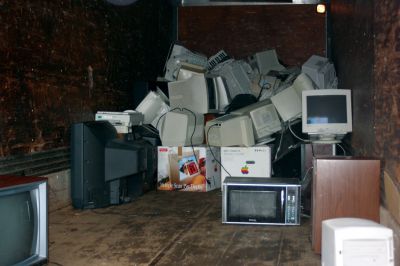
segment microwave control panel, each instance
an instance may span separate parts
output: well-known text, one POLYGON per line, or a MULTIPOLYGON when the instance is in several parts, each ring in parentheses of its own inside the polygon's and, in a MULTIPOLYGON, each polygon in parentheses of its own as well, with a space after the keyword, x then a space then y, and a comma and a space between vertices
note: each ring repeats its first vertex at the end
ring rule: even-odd
POLYGON ((286 224, 300 224, 300 186, 289 186, 285 189, 287 190, 286 197, 286 224))

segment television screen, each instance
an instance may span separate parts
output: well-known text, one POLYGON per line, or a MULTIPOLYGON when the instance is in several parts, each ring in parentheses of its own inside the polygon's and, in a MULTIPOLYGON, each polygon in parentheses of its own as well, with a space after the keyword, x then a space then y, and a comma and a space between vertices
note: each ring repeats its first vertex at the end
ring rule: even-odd
POLYGON ((34 252, 32 249, 32 245, 34 237, 35 225, 33 209, 30 193, 28 190, 20 193, 2 196, 0 199, 0 211, 1 215, 0 222, 0 233, 1 237, 0 244, 0 265, 13 265, 26 259, 32 256, 34 252))

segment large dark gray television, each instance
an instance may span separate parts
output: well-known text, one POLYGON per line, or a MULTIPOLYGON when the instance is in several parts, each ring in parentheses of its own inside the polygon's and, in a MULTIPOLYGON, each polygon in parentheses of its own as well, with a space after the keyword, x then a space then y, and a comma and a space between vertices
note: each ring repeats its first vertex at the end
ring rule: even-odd
POLYGON ((155 183, 156 161, 156 147, 143 139, 131 139, 127 136, 118 139, 116 129, 108 121, 90 121, 81 123, 73 124, 71 130, 71 185, 72 203, 75 208, 84 209, 98 208, 105 207, 111 204, 119 204, 130 201, 142 195, 145 190, 154 188, 155 183))
POLYGON ((86 122, 73 124, 71 128, 71 190, 72 204, 75 208, 86 209, 104 207, 110 205, 109 194, 110 194, 109 185, 105 181, 105 148, 107 143, 111 140, 117 138, 117 131, 108 121, 90 121, 86 122))

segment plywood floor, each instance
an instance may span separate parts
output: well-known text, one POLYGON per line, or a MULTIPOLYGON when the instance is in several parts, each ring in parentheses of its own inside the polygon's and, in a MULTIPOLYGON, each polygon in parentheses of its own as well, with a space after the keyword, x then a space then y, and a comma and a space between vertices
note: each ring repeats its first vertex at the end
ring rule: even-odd
POLYGON ((221 191, 213 191, 204 193, 153 191, 147 193, 138 199, 128 204, 93 210, 75 210, 71 208, 65 208, 49 214, 49 265, 203 265, 320 265, 320 256, 313 253, 311 249, 310 236, 311 232, 310 221, 302 218, 302 225, 293 227, 283 226, 267 226, 225 225, 221 224, 221 191))

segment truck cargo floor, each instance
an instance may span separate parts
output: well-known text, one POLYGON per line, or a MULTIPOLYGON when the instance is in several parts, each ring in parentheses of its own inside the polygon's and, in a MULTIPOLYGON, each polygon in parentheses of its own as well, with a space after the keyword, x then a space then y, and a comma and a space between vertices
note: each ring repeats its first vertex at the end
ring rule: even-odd
POLYGON ((156 191, 152 191, 129 203, 100 209, 86 210, 78 210, 66 208, 49 213, 49 265, 210 265, 320 265, 320 256, 313 253, 311 246, 311 226, 308 218, 302 218, 302 226, 292 226, 226 225, 221 223, 221 193, 218 189, 207 193, 156 191))

